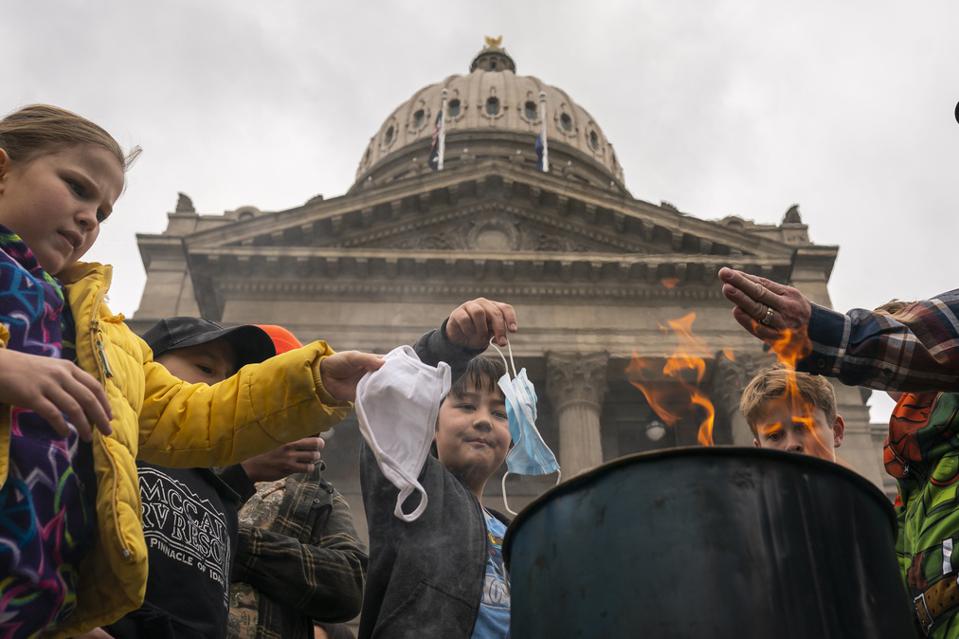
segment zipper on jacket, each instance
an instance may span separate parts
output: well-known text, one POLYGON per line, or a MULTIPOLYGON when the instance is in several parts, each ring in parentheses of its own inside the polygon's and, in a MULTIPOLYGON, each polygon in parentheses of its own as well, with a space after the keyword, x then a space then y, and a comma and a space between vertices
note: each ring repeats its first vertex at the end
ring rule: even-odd
MULTIPOLYGON (((104 347, 99 335, 99 308, 106 294, 97 293, 92 305, 90 324, 90 339, 94 342, 97 352, 94 358, 100 377, 101 383, 105 385, 107 377, 112 377, 113 373, 109 366, 104 347)), ((117 539, 121 556, 124 560, 129 561, 134 557, 134 553, 124 541, 122 536, 116 510, 114 510, 114 527, 117 532, 117 539)), ((110 464, 115 477, 119 475, 119 470, 111 455, 107 453, 106 457, 110 464)), ((112 499, 114 503, 120 502, 116 491, 118 482, 114 482, 112 499)))
POLYGON ((108 378, 114 376, 113 375, 105 350, 102 340, 98 338, 96 341, 96 345, 99 356, 101 360, 104 372, 104 376, 108 378))

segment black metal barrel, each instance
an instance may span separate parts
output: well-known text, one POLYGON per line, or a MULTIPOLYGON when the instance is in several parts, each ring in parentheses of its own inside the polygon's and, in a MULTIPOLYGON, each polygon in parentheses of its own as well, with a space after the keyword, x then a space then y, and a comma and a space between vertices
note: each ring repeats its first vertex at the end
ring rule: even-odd
POLYGON ((722 447, 677 449, 619 458, 550 490, 522 511, 511 526, 504 543, 505 560, 511 575, 512 638, 519 639, 613 638, 618 637, 713 639, 717 638, 772 639, 900 639, 916 637, 908 601, 898 573, 894 547, 896 518, 889 502, 869 481, 836 464, 802 455, 751 448, 722 447))

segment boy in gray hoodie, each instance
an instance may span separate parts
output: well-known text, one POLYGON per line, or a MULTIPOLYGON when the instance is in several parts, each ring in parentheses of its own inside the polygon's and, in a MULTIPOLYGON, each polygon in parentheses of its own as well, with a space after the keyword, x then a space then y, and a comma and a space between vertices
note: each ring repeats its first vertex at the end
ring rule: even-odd
POLYGON ((364 445, 361 460, 361 482, 370 535, 370 560, 359 633, 360 639, 375 637, 440 637, 452 639, 507 637, 509 630, 509 585, 502 559, 502 540, 509 520, 482 506, 481 499, 487 481, 502 466, 511 444, 504 397, 497 384, 506 371, 501 361, 478 357, 492 338, 504 344, 506 331, 516 331, 515 313, 509 305, 482 300, 482 309, 458 307, 439 331, 423 337, 414 347, 422 362, 433 365, 445 360, 453 370, 452 388, 440 407, 434 443, 435 456, 428 456, 418 480, 429 496, 427 508, 417 520, 407 523, 393 516, 398 490, 382 474, 370 449, 364 445))

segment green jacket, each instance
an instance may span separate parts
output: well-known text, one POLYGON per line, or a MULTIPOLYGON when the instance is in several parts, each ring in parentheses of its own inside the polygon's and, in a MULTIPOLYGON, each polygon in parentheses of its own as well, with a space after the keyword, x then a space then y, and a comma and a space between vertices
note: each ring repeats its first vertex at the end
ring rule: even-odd
MULTIPOLYGON (((959 393, 906 393, 899 399, 890 421, 889 435, 884 450, 884 460, 888 472, 898 479, 899 491, 896 506, 898 522, 897 555, 901 572, 911 599, 921 609, 923 602, 914 600, 924 594, 932 597, 930 589, 956 586, 952 592, 959 593, 956 581, 959 574, 959 393)), ((938 615, 927 636, 939 639, 959 638, 959 605, 946 609, 938 615)), ((935 608, 934 601, 930 599, 929 606, 935 608)), ((937 595, 936 603, 943 598, 937 595)))

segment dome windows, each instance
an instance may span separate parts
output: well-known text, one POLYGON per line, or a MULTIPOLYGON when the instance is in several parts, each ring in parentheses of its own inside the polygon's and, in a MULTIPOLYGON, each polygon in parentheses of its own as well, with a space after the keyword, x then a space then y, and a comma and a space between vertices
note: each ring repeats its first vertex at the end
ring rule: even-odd
MULTIPOLYGON (((543 83, 539 79, 509 72, 501 54, 492 50, 484 53, 475 73, 448 76, 435 84, 421 88, 408 100, 398 105, 385 119, 372 139, 369 156, 361 155, 357 173, 358 189, 371 173, 378 185, 406 170, 418 175, 424 160, 423 145, 434 131, 438 114, 442 108, 447 134, 453 133, 456 138, 454 148, 448 147, 448 157, 478 159, 497 158, 520 164, 531 155, 528 148, 516 156, 515 137, 501 135, 508 132, 533 137, 545 127, 551 139, 559 141, 581 154, 573 162, 587 162, 591 167, 585 173, 591 181, 605 185, 611 180, 620 186, 622 169, 613 154, 613 147, 599 123, 563 90, 543 83), (470 154, 462 150, 460 143, 470 139, 470 154), (592 175, 596 170, 609 174, 601 177, 592 175), (397 162, 382 162, 395 155, 397 162), (490 73, 494 60, 498 71, 490 73)), ((558 160, 552 157, 554 166, 559 170, 558 160)))
POLYGON ((538 111, 536 103, 530 100, 527 100, 524 105, 524 114, 526 119, 531 121, 535 121, 538 116, 538 111))
POLYGON ((412 127, 414 130, 418 130, 422 128, 426 122, 426 114, 423 109, 419 109, 414 112, 412 120, 412 127))

